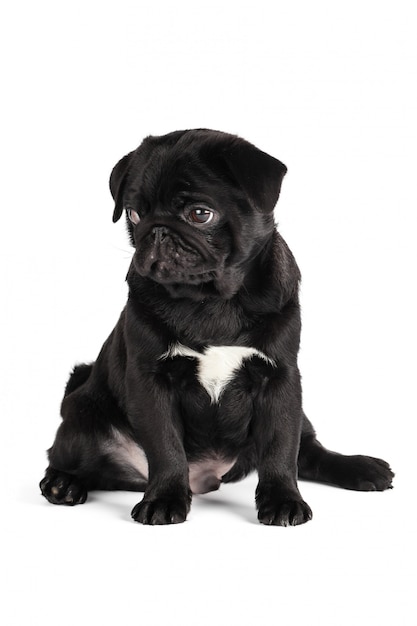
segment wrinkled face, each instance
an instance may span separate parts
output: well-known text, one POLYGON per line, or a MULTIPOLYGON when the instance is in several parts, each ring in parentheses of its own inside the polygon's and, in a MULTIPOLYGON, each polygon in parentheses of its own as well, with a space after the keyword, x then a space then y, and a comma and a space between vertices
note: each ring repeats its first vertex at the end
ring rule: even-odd
MULTIPOLYGON (((229 299, 239 290, 253 260, 268 240, 274 227, 272 210, 265 211, 248 192, 247 185, 239 183, 239 176, 230 165, 230 142, 250 147, 250 156, 262 153, 249 144, 232 136, 212 131, 184 131, 164 136, 147 138, 137 150, 123 159, 113 170, 111 182, 112 193, 116 200, 115 220, 126 210, 131 240, 135 247, 133 267, 139 275, 163 285, 171 296, 198 299, 217 295, 229 299)), ((269 159, 283 167, 280 162, 265 155, 269 159)))

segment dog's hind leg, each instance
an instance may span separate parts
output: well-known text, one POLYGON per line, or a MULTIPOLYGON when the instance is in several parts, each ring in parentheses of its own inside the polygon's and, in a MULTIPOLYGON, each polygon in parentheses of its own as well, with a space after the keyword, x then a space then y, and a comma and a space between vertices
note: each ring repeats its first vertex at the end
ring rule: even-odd
POLYGON ((45 472, 45 476, 40 483, 40 488, 42 493, 49 502, 55 504, 62 504, 72 506, 83 503, 87 500, 88 491, 95 490, 114 490, 137 491, 145 491, 147 483, 143 476, 137 474, 110 461, 106 462, 102 460, 97 464, 96 470, 86 476, 68 473, 64 471, 55 469, 50 465, 45 472))
POLYGON ((54 444, 48 452, 50 464, 40 485, 41 492, 50 503, 57 504, 74 505, 84 503, 89 490, 98 489, 144 491, 148 478, 140 470, 147 470, 146 460, 140 449, 133 440, 123 435, 110 421, 109 416, 116 416, 121 411, 112 404, 111 398, 95 397, 91 385, 86 384, 88 377, 88 370, 77 368, 70 379, 62 405, 63 420, 58 430, 54 444))
POLYGON ((321 482, 328 483, 348 489, 363 491, 382 491, 392 487, 392 480, 394 475, 389 466, 385 461, 377 458, 361 455, 348 456, 327 450, 317 440, 313 427, 304 414, 303 419, 303 426, 298 461, 298 478, 321 482))

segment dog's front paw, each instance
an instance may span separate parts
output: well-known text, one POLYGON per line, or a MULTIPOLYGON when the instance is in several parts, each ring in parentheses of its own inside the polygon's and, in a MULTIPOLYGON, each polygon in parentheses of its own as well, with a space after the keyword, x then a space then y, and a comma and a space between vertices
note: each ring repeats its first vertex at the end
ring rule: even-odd
POLYGON ((312 519, 312 511, 306 502, 302 501, 291 500, 282 502, 266 503, 260 507, 258 513, 258 519, 261 523, 266 525, 287 526, 291 525, 294 526, 302 524, 312 519))
POLYGON ((134 520, 143 524, 157 525, 181 523, 185 521, 190 508, 191 498, 191 492, 183 496, 166 494, 155 498, 149 498, 145 495, 142 501, 133 508, 131 515, 134 520))
POLYGON ((87 491, 77 478, 69 474, 48 468, 45 477, 39 484, 42 494, 50 503, 71 506, 84 503, 87 498, 87 491))
POLYGON ((278 488, 262 488, 258 487, 256 495, 256 500, 258 511, 258 519, 262 524, 280 526, 294 526, 302 524, 312 519, 312 512, 307 503, 303 501, 299 494, 295 493, 284 493, 278 488))

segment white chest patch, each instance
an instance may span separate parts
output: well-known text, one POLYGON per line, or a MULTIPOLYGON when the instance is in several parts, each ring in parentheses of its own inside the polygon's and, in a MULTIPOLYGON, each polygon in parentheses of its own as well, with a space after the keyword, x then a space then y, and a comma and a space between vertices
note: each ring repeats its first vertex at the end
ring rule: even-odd
POLYGON ((191 349, 177 342, 171 346, 167 352, 163 354, 160 358, 165 360, 177 356, 190 357, 198 360, 198 380, 210 396, 212 403, 218 402, 221 395, 226 386, 233 378, 235 374, 241 367, 244 360, 257 356, 266 362, 274 365, 274 361, 258 350, 254 348, 237 346, 209 346, 201 353, 191 349))

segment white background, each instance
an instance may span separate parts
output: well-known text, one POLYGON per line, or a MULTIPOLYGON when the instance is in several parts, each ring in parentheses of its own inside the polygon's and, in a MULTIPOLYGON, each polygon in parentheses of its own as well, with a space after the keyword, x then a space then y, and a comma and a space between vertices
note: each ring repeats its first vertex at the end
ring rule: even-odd
POLYGON ((253 624, 374 625, 414 625, 413 609, 416 517, 413 431, 415 422, 415 381, 416 45, 413 1, 220 1, 23 1, 13 0, 0 15, 3 72, 1 86, 1 399, 2 521, 3 623, 10 625, 164 624, 237 626, 253 624), (142 495, 129 493, 94 493, 86 505, 72 508, 50 506, 39 494, 38 484, 46 464, 45 449, 51 445, 59 420, 59 405, 69 370, 76 361, 93 360, 118 317, 126 297, 125 276, 131 255, 122 221, 113 226, 108 180, 112 166, 147 135, 202 126, 237 133, 284 162, 289 168, 276 214, 282 231, 302 269, 303 338, 300 357, 306 410, 325 445, 347 453, 368 453, 388 459, 396 473, 395 489, 384 493, 357 493, 302 482, 301 492, 314 511, 313 521, 299 528, 267 528, 257 524, 254 503, 255 477, 196 499, 187 523, 171 527, 143 527, 130 521, 130 510, 142 495))

